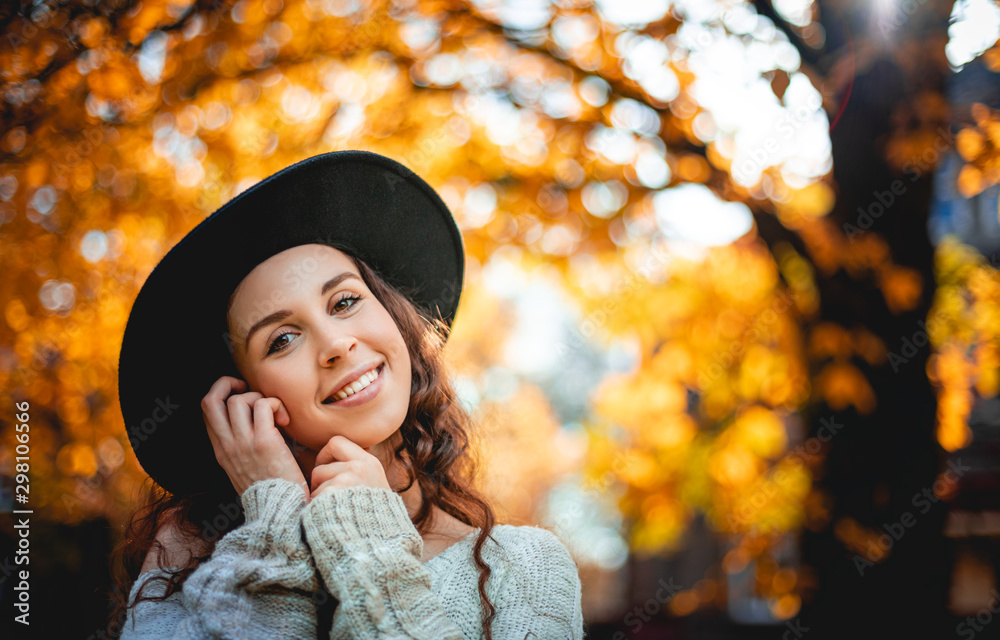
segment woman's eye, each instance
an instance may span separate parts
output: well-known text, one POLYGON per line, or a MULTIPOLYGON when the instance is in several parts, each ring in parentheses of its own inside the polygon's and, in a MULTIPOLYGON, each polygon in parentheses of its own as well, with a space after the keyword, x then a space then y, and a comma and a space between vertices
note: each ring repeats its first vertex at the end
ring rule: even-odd
MULTIPOLYGON (((354 294, 346 294, 333 304, 333 312, 338 313, 349 309, 355 306, 356 302, 361 300, 362 296, 354 294)), ((289 343, 288 341, 282 342, 283 339, 293 335, 290 331, 277 336, 268 346, 267 355, 278 352, 285 348, 289 343)))
POLYGON ((283 333, 276 337, 270 344, 268 348, 268 354, 278 351, 289 343, 286 342, 281 344, 281 340, 291 335, 290 333, 283 333))
POLYGON ((360 300, 361 296, 353 294, 347 294, 335 303, 333 308, 335 312, 343 311, 353 307, 355 302, 360 300), (350 302, 350 304, 342 306, 342 304, 342 303, 350 302))

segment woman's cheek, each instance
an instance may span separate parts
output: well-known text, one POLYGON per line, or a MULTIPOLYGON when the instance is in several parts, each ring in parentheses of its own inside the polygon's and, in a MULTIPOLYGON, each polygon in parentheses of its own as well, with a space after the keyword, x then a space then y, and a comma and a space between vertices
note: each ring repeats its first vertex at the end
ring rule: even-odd
POLYGON ((397 367, 402 371, 409 373, 412 365, 406 343, 403 340, 401 335, 398 340, 395 342, 393 355, 397 363, 397 367))

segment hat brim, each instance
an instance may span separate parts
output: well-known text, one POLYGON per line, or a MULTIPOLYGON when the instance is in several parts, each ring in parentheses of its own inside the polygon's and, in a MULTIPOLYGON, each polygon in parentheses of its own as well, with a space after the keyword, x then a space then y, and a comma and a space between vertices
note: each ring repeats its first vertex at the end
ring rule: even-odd
POLYGON ((216 460, 199 405, 213 383, 222 375, 239 376, 231 357, 229 335, 224 331, 227 300, 240 281, 261 262, 291 247, 313 243, 341 247, 364 261, 391 285, 402 291, 426 315, 452 325, 463 285, 464 251, 462 236, 448 207, 428 184, 403 165, 381 155, 362 151, 337 151, 314 156, 283 169, 240 193, 193 229, 161 259, 137 294, 124 333, 119 361, 119 401, 129 441, 144 471, 160 486, 174 494, 196 493, 230 480, 216 460))

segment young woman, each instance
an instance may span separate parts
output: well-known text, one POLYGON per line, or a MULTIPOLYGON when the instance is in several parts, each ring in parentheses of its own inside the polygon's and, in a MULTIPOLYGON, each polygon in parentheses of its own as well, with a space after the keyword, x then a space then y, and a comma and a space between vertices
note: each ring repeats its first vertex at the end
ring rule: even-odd
POLYGON ((427 184, 396 162, 375 154, 353 151, 322 154, 283 170, 240 194, 194 229, 159 262, 140 291, 128 320, 119 365, 120 400, 133 451, 153 481, 115 554, 117 608, 108 627, 124 640, 147 638, 583 638, 579 577, 571 556, 555 536, 544 529, 497 524, 488 501, 471 487, 476 468, 469 452, 469 421, 442 371, 441 354, 458 303, 464 261, 461 237, 448 209, 427 184))

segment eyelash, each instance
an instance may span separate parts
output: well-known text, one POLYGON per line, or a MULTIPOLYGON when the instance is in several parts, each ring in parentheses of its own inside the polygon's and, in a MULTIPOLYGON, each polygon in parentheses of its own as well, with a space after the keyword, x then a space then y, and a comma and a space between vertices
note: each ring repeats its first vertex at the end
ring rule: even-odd
MULTIPOLYGON (((285 349, 288 343, 278 348, 275 348, 275 344, 284 337, 293 333, 289 330, 278 335, 269 343, 268 348, 267 355, 279 352, 285 349)), ((345 293, 333 304, 334 308, 342 302, 349 300, 356 303, 362 299, 362 296, 350 293, 345 293)), ((352 304, 347 309, 353 308, 356 305, 352 304)))

